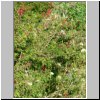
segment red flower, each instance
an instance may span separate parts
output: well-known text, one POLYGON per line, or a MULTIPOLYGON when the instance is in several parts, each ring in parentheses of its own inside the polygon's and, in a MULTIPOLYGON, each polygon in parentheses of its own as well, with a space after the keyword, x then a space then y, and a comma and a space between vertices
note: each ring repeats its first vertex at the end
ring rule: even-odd
POLYGON ((47 17, 48 16, 51 14, 52 10, 50 9, 48 9, 46 13, 47 17))
POLYGON ((23 8, 19 8, 17 12, 18 14, 18 15, 22 16, 23 15, 25 10, 23 8))
POLYGON ((45 71, 46 69, 46 65, 43 65, 42 67, 42 71, 45 71))

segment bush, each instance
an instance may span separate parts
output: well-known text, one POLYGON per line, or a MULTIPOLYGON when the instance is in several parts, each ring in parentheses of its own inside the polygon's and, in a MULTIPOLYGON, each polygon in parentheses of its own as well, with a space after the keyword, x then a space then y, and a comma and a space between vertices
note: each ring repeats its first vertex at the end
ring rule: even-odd
POLYGON ((14 2, 14 97, 19 98, 19 97, 24 98, 42 98, 46 97, 53 98, 51 97, 57 98, 55 97, 62 98, 76 98, 74 97, 81 98, 85 98, 86 96, 86 53, 82 50, 83 48, 85 52, 86 44, 86 3, 84 2, 14 2))

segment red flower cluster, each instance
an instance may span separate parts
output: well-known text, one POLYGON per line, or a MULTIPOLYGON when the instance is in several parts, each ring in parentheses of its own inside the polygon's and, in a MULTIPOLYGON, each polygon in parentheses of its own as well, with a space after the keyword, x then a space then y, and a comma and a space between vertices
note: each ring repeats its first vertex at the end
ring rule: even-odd
POLYGON ((49 9, 47 11, 42 13, 42 16, 45 17, 49 17, 52 11, 53 10, 49 9))
POLYGON ((50 9, 48 9, 46 13, 46 16, 49 16, 51 14, 52 10, 50 9))
POLYGON ((23 8, 19 8, 17 12, 19 16, 22 16, 24 14, 25 10, 23 8))

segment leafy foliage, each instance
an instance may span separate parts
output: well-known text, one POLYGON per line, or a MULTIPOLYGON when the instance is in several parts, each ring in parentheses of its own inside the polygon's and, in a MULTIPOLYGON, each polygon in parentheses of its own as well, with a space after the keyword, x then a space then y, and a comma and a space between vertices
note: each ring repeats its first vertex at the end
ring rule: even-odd
POLYGON ((86 96, 86 52, 80 52, 83 51, 81 50, 86 48, 86 3, 84 2, 14 2, 14 97, 19 98, 19 97, 24 98, 42 98, 47 97, 52 98, 85 98, 86 96))

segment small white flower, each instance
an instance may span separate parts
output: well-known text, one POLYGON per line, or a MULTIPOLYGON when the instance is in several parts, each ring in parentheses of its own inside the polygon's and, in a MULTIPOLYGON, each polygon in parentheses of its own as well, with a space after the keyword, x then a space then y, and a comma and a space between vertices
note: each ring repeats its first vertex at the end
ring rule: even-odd
POLYGON ((64 30, 61 30, 61 34, 63 35, 67 35, 66 34, 64 30))
POLYGON ((83 46, 83 43, 81 41, 80 46, 83 46))
POLYGON ((52 72, 50 72, 50 75, 54 75, 54 73, 52 72))
POLYGON ((28 72, 29 71, 25 70, 25 76, 28 77, 28 72))
POLYGON ((25 73, 28 73, 27 69, 26 71, 25 69, 25 73))
POLYGON ((27 85, 32 86, 32 82, 27 82, 27 85))
POLYGON ((62 94, 59 94, 57 95, 62 96, 62 94))
POLYGON ((81 52, 86 52, 86 49, 82 49, 81 52))
POLYGON ((61 64, 61 63, 57 63, 57 64, 60 68, 61 64))
POLYGON ((61 80, 61 76, 59 74, 57 77, 58 80, 61 80))

